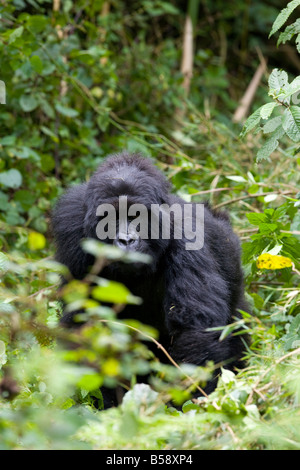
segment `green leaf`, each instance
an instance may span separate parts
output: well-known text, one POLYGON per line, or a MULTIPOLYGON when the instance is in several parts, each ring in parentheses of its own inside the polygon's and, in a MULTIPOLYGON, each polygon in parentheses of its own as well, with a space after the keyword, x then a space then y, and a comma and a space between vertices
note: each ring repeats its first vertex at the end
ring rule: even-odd
POLYGON ((74 117, 78 116, 79 112, 77 110, 67 107, 61 105, 57 103, 55 106, 56 110, 61 114, 67 117, 73 118, 74 117))
POLYGON ((8 171, 0 173, 0 184, 10 188, 17 188, 21 186, 22 182, 22 176, 20 172, 18 170, 14 169, 13 169, 8 170, 8 171))
POLYGON ((281 11, 274 22, 270 33, 269 36, 270 37, 280 29, 281 27, 286 21, 295 8, 300 5, 300 0, 293 0, 289 3, 288 3, 287 7, 282 10, 281 11))
POLYGON ((299 33, 296 38, 295 42, 298 53, 300 54, 300 33, 299 33))
POLYGON ((290 111, 294 119, 295 124, 297 127, 299 133, 300 131, 300 108, 296 106, 291 106, 290 109, 290 111))
POLYGON ((300 110, 299 108, 295 106, 291 106, 290 109, 286 109, 283 116, 282 125, 288 136, 292 141, 296 142, 300 142, 300 110))
POLYGON ((36 72, 40 74, 43 70, 43 63, 39 56, 35 55, 34 55, 30 58, 30 62, 32 67, 36 72))
POLYGON ((7 361, 6 348, 5 344, 1 339, 0 342, 0 366, 4 365, 7 361))
POLYGON ((259 107, 254 113, 249 116, 244 125, 241 134, 240 132, 240 137, 243 137, 260 123, 261 118, 261 114, 260 113, 263 106, 259 107))
POLYGON ((82 377, 80 379, 77 385, 81 388, 82 388, 89 392, 95 390, 99 389, 99 388, 102 384, 103 380, 99 374, 94 373, 92 374, 86 374, 82 377))
POLYGON ((238 175, 234 175, 232 176, 227 176, 226 178, 233 181, 238 182, 247 182, 247 180, 243 177, 238 175))
POLYGON ((47 24, 50 20, 51 19, 41 15, 30 15, 29 17, 28 15, 27 26, 28 30, 34 34, 36 33, 40 33, 46 29, 47 24))
POLYGON ((282 340, 286 351, 297 348, 300 346, 300 314, 298 313, 292 320, 289 326, 288 332, 287 334, 283 336, 282 340))
POLYGON ((24 28, 25 27, 21 26, 12 31, 12 32, 9 37, 8 42, 8 44, 12 44, 18 38, 22 36, 24 29, 24 28))
POLYGON ((59 138, 57 136, 52 130, 45 126, 41 126, 40 128, 42 132, 50 137, 51 137, 52 140, 57 143, 59 142, 59 138))
POLYGON ((250 213, 246 215, 249 221, 252 225, 256 225, 258 226, 262 223, 268 222, 267 221, 268 219, 266 215, 262 213, 250 213))
POLYGON ((285 31, 281 33, 280 34, 277 44, 278 47, 281 43, 285 44, 285 42, 289 40, 296 34, 300 33, 300 18, 298 18, 294 23, 286 27, 285 31))
POLYGON ((135 414, 139 414, 140 407, 145 410, 149 410, 153 406, 157 406, 159 398, 159 394, 150 387, 149 385, 141 383, 142 384, 135 384, 131 390, 130 390, 124 395, 121 407, 122 410, 127 411, 132 410, 135 414))
POLYGON ((259 225, 259 229, 261 233, 267 233, 274 232, 277 228, 278 227, 277 224, 271 223, 263 223, 259 225))
POLYGON ((283 136, 285 132, 283 128, 281 126, 274 131, 270 138, 268 138, 262 146, 257 153, 257 160, 259 161, 263 159, 268 159, 272 152, 275 151, 279 144, 279 139, 283 136))
MULTIPOLYGON (((288 98, 293 95, 298 94, 300 90, 300 77, 296 77, 291 83, 286 86, 285 87, 276 97, 281 101, 286 101, 289 105, 289 101, 288 98)), ((296 104, 294 100, 293 98, 293 102, 296 104)))
POLYGON ((82 246, 85 251, 93 255, 98 258, 104 258, 112 260, 121 260, 127 263, 132 263, 136 262, 145 263, 150 263, 152 259, 148 254, 141 253, 135 252, 125 251, 115 246, 100 242, 96 240, 90 239, 86 239, 82 241, 82 246))
POLYGON ((277 69, 273 69, 272 73, 270 75, 268 80, 269 90, 276 91, 276 93, 280 92, 280 90, 281 90, 288 85, 288 77, 287 73, 283 70, 280 70, 276 68, 277 69))
POLYGON ((52 130, 45 126, 41 126, 40 128, 42 132, 50 137, 51 137, 52 140, 57 143, 59 142, 59 138, 57 136, 52 130))
POLYGON ((270 133, 277 129, 281 124, 282 122, 282 116, 278 116, 268 120, 262 129, 264 134, 270 133))
POLYGON ((110 120, 109 122, 109 117, 110 119, 109 113, 102 113, 97 116, 96 121, 101 131, 104 132, 107 130, 110 120))
POLYGON ((19 102, 22 109, 26 112, 30 112, 34 110, 38 105, 38 101, 36 99, 33 95, 24 95, 20 98, 19 102))
POLYGON ((133 304, 140 304, 141 300, 139 297, 133 296, 127 288, 123 284, 113 281, 109 281, 101 278, 101 284, 92 289, 92 295, 94 298, 103 302, 108 302, 120 304, 128 303, 133 304))
POLYGON ((260 115, 262 118, 263 119, 267 119, 272 113, 275 107, 278 106, 278 103, 274 102, 271 102, 264 105, 260 108, 260 115))
POLYGON ((2 270, 2 273, 8 269, 9 265, 9 260, 7 256, 4 253, 0 252, 0 273, 2 270))
POLYGON ((279 195, 277 194, 270 194, 264 197, 264 202, 269 203, 267 202, 271 202, 277 199, 279 195))
POLYGON ((29 210, 31 206, 32 207, 36 200, 36 195, 27 190, 19 190, 15 192, 14 196, 14 200, 19 202, 24 210, 29 210))

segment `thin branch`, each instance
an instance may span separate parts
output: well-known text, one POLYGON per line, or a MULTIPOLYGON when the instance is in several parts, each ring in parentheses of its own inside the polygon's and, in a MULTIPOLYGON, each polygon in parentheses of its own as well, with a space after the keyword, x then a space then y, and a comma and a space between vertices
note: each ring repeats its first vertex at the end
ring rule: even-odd
POLYGON ((210 193, 224 191, 229 191, 234 189, 232 188, 213 188, 211 189, 202 191, 195 193, 192 194, 192 196, 196 196, 205 194, 210 193))
POLYGON ((184 76, 183 87, 187 96, 189 92, 191 79, 193 74, 193 26, 192 21, 189 15, 187 15, 185 23, 184 31, 183 46, 183 51, 181 67, 181 72, 184 76))
POLYGON ((290 191, 277 191, 279 192, 274 191, 262 193, 249 194, 245 196, 241 196, 237 198, 231 199, 230 201, 226 201, 219 204, 214 207, 216 209, 218 209, 226 205, 227 205, 250 198, 255 198, 269 195, 278 194, 279 196, 284 195, 293 194, 297 191, 288 190, 290 191))
POLYGON ((260 58, 261 62, 256 71, 242 98, 239 105, 234 114, 232 120, 235 122, 242 122, 248 113, 251 104, 254 98, 257 89, 260 83, 262 77, 266 69, 266 63, 265 59, 261 56, 260 58))

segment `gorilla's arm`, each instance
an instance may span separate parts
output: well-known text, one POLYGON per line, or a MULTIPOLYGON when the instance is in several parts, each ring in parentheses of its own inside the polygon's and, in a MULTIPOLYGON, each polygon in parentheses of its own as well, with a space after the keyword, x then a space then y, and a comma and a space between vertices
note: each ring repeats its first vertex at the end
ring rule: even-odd
MULTIPOLYGON (((238 356, 241 350, 240 337, 229 337, 223 341, 219 341, 221 331, 206 331, 210 328, 224 326, 233 321, 232 315, 238 316, 237 308, 241 308, 233 299, 231 282, 220 268, 218 257, 211 249, 209 243, 205 243, 201 250, 193 251, 185 250, 185 240, 174 240, 167 256, 166 269, 166 295, 164 304, 167 328, 171 337, 173 358, 178 362, 185 362, 203 366, 207 361, 219 363, 236 359, 238 364, 238 356)), ((239 270, 239 263, 238 259, 232 259, 232 270, 239 270)), ((242 278, 240 278, 240 286, 234 286, 242 292, 242 278)), ((219 243, 217 232, 215 241, 219 243)))
POLYGON ((89 257, 82 249, 80 245, 81 240, 85 237, 83 223, 85 215, 84 201, 86 188, 86 184, 82 184, 70 188, 60 199, 53 213, 52 222, 52 228, 56 242, 56 260, 67 266, 74 277, 78 279, 83 278, 90 263, 89 257))

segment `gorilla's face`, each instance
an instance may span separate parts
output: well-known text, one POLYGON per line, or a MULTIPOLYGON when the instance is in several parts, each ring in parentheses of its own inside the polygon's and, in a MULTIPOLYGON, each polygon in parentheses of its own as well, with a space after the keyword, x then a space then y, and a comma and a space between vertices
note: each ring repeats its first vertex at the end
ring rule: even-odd
POLYGON ((151 256, 153 261, 150 266, 141 263, 127 264, 114 263, 116 269, 129 272, 133 271, 140 273, 155 272, 160 260, 168 245, 169 241, 160 237, 160 219, 152 208, 168 202, 168 195, 169 185, 161 173, 149 164, 147 160, 141 160, 138 165, 130 165, 129 158, 124 158, 123 161, 111 159, 101 166, 91 179, 87 187, 85 203, 87 210, 85 220, 85 235, 116 246, 125 251, 132 251, 146 254, 151 256))
POLYGON ((133 263, 125 265, 122 263, 115 264, 114 268, 124 272, 129 272, 134 271, 136 274, 141 275, 141 271, 145 273, 155 272, 160 260, 165 252, 169 243, 169 239, 162 239, 161 235, 161 214, 156 212, 144 205, 135 203, 127 205, 128 200, 127 196, 120 196, 119 201, 115 201, 109 207, 108 204, 98 206, 98 222, 96 228, 96 235, 98 239, 108 244, 112 244, 124 251, 133 252, 150 255, 152 263, 148 266, 143 263, 133 263))

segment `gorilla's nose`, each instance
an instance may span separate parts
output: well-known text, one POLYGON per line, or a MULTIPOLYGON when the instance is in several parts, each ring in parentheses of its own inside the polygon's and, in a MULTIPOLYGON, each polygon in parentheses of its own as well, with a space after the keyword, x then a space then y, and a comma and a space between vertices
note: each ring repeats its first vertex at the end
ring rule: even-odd
POLYGON ((114 241, 114 245, 124 250, 130 250, 135 249, 138 245, 138 237, 135 236, 129 233, 119 233, 114 241))

